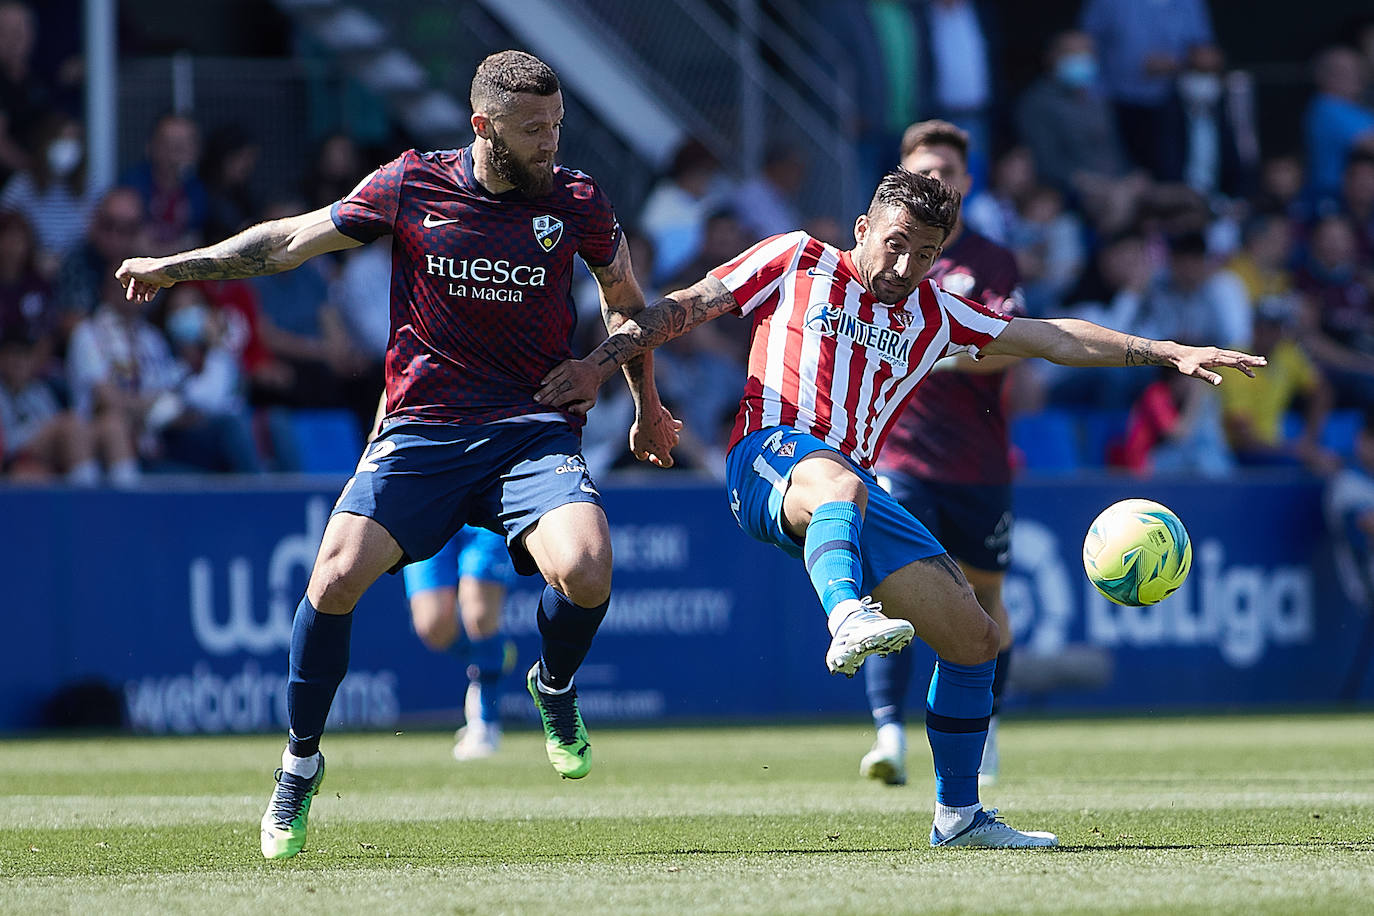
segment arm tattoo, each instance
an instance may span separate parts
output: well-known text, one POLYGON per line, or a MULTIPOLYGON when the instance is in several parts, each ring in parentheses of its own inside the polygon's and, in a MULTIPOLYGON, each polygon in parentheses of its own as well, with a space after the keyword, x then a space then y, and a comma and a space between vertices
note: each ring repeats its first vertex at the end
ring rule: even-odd
POLYGON ((217 244, 170 257, 171 262, 163 269, 169 278, 177 281, 246 278, 279 272, 289 266, 282 258, 288 236, 277 222, 267 222, 249 228, 217 244))
POLYGON ((1125 351, 1124 366, 1167 365, 1168 361, 1156 349, 1156 341, 1146 338, 1132 336, 1127 339, 1125 351))
MULTIPOLYGON (((645 305, 643 296, 634 277, 628 250, 628 244, 623 238, 615 256, 609 264, 589 268, 597 282, 601 292, 603 320, 609 335, 613 337, 618 329, 634 316, 642 313, 645 305)), ((636 404, 646 378, 644 357, 640 355, 627 359, 622 368, 636 404)), ((604 354, 598 360, 598 365, 604 365, 608 360, 604 354)))

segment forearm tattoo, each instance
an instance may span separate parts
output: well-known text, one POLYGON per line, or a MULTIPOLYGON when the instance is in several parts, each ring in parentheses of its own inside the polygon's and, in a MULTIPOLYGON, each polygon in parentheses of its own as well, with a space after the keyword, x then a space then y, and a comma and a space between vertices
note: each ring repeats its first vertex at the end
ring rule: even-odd
POLYGON ((1159 366, 1168 364, 1168 360, 1159 352, 1156 346, 1158 342, 1150 339, 1132 336, 1127 339, 1125 351, 1124 366, 1133 366, 1152 365, 1159 366))
POLYGON ((734 297, 725 286, 713 278, 708 278, 683 291, 673 294, 658 301, 618 327, 601 347, 597 358, 600 364, 610 361, 620 363, 638 353, 655 348, 689 331, 696 326, 737 307, 734 297))
POLYGON ((278 272, 286 265, 273 256, 280 252, 287 240, 284 230, 273 221, 251 227, 217 244, 172 256, 164 271, 170 279, 178 281, 248 278, 278 272))
MULTIPOLYGON (((619 328, 634 317, 642 313, 645 307, 643 296, 634 277, 626 243, 622 239, 621 246, 611 264, 589 268, 602 291, 602 308, 603 320, 609 336, 613 336, 619 328)), ((628 359, 622 368, 633 395, 637 399, 646 378, 644 356, 640 355, 628 359)), ((606 360, 598 360, 598 365, 604 365, 606 360)))

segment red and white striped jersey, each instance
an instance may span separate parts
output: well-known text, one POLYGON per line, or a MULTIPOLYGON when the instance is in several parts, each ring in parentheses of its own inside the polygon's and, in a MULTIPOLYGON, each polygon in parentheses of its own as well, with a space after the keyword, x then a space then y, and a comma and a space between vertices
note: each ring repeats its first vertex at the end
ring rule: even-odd
POLYGON ((753 317, 748 376, 729 447, 749 433, 784 424, 820 439, 870 469, 897 415, 938 358, 964 351, 974 354, 1001 333, 1011 319, 947 291, 925 279, 910 297, 890 306, 881 303, 864 290, 850 255, 799 231, 766 239, 711 272, 735 295, 740 315, 753 317))

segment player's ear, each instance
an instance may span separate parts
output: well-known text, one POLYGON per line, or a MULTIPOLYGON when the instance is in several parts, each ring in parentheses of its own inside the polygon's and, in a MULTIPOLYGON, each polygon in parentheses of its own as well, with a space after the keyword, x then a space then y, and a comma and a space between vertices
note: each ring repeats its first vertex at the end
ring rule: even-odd
POLYGON ((859 215, 856 219, 854 229, 854 234, 857 246, 862 246, 869 227, 869 220, 866 213, 859 215))
POLYGON ((476 135, 486 140, 492 139, 492 128, 490 118, 484 114, 475 112, 471 115, 470 122, 476 135))

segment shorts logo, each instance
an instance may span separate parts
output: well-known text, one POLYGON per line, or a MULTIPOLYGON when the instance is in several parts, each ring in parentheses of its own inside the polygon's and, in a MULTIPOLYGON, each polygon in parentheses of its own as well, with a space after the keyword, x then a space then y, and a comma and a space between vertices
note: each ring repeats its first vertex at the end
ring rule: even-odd
POLYGON ((778 456, 784 458, 790 458, 794 456, 796 445, 795 441, 789 441, 782 444, 776 451, 778 456))
POLYGON ((542 215, 533 218, 532 222, 535 238, 545 251, 552 251, 561 239, 563 231, 563 222, 549 215, 542 215))

